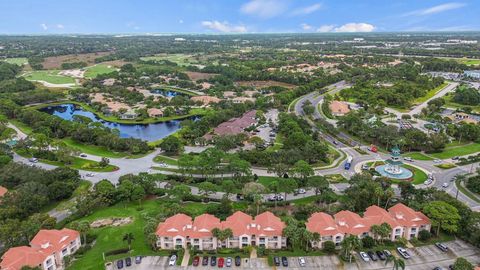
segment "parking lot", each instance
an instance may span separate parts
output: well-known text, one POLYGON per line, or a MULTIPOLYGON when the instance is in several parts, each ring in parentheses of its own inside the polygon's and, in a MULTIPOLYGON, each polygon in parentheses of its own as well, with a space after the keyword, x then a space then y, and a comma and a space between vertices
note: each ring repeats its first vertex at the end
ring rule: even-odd
POLYGON ((268 119, 271 119, 274 124, 277 125, 278 123, 278 110, 274 109, 267 111, 264 115, 267 120, 267 124, 257 128, 259 132, 255 135, 259 137, 267 143, 275 141, 275 136, 273 136, 272 129, 268 124, 268 119), (272 132, 272 136, 270 135, 272 132))
MULTIPOLYGON (((435 246, 431 245, 407 249, 412 258, 405 260, 406 265, 406 269, 412 269, 425 270, 432 269, 436 267, 441 267, 447 270, 449 265, 453 264, 457 257, 463 257, 475 264, 480 263, 480 254, 479 250, 468 244, 460 240, 443 243, 450 249, 446 252, 442 251, 435 246)), ((358 269, 391 269, 392 265, 385 266, 385 261, 381 261, 379 260, 375 262, 371 261, 367 262, 363 261, 357 254, 356 260, 358 269)), ((398 252, 394 251, 391 253, 395 256, 399 256, 398 252)), ((349 269, 356 269, 353 265, 352 268, 346 267, 349 269)))

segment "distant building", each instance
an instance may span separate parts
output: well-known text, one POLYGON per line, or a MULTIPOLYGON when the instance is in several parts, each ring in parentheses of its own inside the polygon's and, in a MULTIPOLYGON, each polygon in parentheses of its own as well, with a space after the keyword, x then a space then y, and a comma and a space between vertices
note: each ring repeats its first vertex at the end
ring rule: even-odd
POLYGON ((211 103, 218 103, 222 100, 217 97, 205 95, 200 95, 202 96, 194 96, 189 99, 195 102, 200 102, 204 104, 205 105, 207 105, 211 103))
POLYGON ((207 134, 203 136, 207 141, 212 140, 215 136, 236 135, 244 133, 246 128, 250 127, 257 123, 256 116, 256 110, 252 110, 244 114, 239 118, 233 118, 228 121, 222 123, 215 128, 212 133, 207 134))
POLYGON ((343 102, 334 100, 329 105, 329 107, 332 113, 332 115, 337 116, 342 116, 350 112, 350 110, 349 105, 343 102))
POLYGON ((149 116, 150 117, 154 118, 159 117, 163 117, 163 110, 156 108, 149 108, 147 111, 147 112, 149 116))
POLYGON ((461 122, 473 124, 478 124, 479 121, 473 116, 469 114, 461 112, 455 112, 450 115, 446 116, 454 122, 458 123, 461 122))
POLYGON ((476 79, 480 79, 480 70, 472 70, 468 71, 464 71, 464 76, 476 79))
POLYGON ((8 189, 2 186, 0 186, 0 197, 3 197, 8 191, 8 189))

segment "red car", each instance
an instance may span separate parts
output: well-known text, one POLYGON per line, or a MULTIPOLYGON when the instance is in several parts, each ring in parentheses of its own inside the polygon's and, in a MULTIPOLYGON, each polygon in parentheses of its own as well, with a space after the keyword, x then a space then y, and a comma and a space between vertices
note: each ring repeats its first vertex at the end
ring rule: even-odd
POLYGON ((199 258, 200 257, 196 256, 193 258, 193 266, 198 266, 199 264, 199 258))
POLYGON ((218 262, 218 266, 219 268, 223 268, 224 264, 224 258, 219 258, 218 262))

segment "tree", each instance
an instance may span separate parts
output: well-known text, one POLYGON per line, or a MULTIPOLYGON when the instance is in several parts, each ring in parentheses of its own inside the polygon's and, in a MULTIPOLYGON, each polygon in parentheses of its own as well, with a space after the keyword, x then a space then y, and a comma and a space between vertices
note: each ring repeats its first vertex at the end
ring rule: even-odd
POLYGON ((312 167, 306 162, 303 160, 298 160, 294 165, 292 169, 293 174, 305 180, 309 177, 313 175, 314 175, 314 171, 312 167))
POLYGON ((361 247, 361 243, 360 239, 356 236, 352 235, 348 235, 350 236, 345 237, 341 244, 342 250, 342 252, 344 256, 344 258, 348 259, 351 264, 352 255, 352 251, 361 247))
POLYGON ((171 155, 177 154, 183 149, 183 145, 180 139, 177 137, 173 135, 170 135, 161 142, 160 145, 159 145, 162 150, 166 152, 166 154, 171 155))
POLYGON ((311 100, 306 100, 302 106, 302 108, 305 114, 308 115, 312 115, 315 110, 315 109, 311 102, 309 101, 311 100))
POLYGON ((430 231, 426 230, 420 230, 418 235, 418 239, 421 241, 425 241, 424 242, 430 239, 432 235, 431 235, 430 231))
POLYGON ((405 261, 402 259, 398 257, 394 256, 388 256, 386 261, 385 264, 386 265, 390 262, 394 263, 393 264, 392 270, 397 270, 401 269, 404 270, 405 268, 405 261))
POLYGON ((361 239, 362 247, 367 248, 371 248, 375 246, 375 241, 372 237, 368 236, 366 236, 361 239))
POLYGON ((203 182, 198 185, 199 192, 202 193, 205 199, 208 198, 209 195, 217 191, 217 186, 214 184, 210 182, 206 181, 207 182, 203 182))
POLYGON ((456 270, 473 270, 474 268, 474 267, 469 261, 462 257, 458 257, 460 258, 457 258, 453 266, 453 269, 456 270))
POLYGON ((110 161, 108 158, 104 157, 103 156, 98 164, 99 167, 107 167, 109 165, 110 161))
POLYGON ((212 235, 217 238, 217 240, 221 242, 222 243, 226 240, 232 237, 233 237, 233 231, 229 228, 225 228, 227 229, 222 230, 218 228, 214 228, 213 230, 212 228, 212 235))
POLYGON ((145 198, 146 194, 145 190, 144 189, 141 185, 136 184, 134 187, 133 191, 132 189, 131 200, 134 201, 138 201, 139 204, 141 204, 141 201, 145 198))
POLYGON ((323 251, 330 254, 335 252, 336 246, 335 248, 335 243, 332 241, 326 241, 325 243, 324 241, 323 247, 323 251))
POLYGON ((135 238, 133 234, 134 233, 127 233, 125 234, 124 234, 122 239, 124 240, 122 241, 126 241, 128 245, 128 249, 131 250, 131 244, 134 239, 135 241, 135 238))
POLYGON ((392 232, 392 228, 391 227, 388 223, 385 222, 380 225, 380 230, 378 231, 380 238, 381 243, 383 244, 384 239, 388 238, 391 232, 392 232))
POLYGON ((298 186, 296 181, 292 178, 288 178, 281 180, 279 187, 279 191, 284 192, 284 199, 287 200, 287 194, 290 193, 294 192, 294 191, 298 186))
POLYGON ((253 195, 253 200, 256 207, 256 215, 260 214, 259 213, 260 207, 262 203, 263 199, 262 195, 257 193, 253 195))
POLYGON ((311 176, 313 177, 309 177, 307 181, 307 186, 314 189, 315 193, 316 197, 317 196, 327 190, 329 186, 328 180, 323 176, 311 176))
POLYGON ((423 211, 430 219, 432 222, 432 226, 437 226, 436 234, 438 237, 441 228, 448 232, 456 232, 458 229, 458 224, 461 218, 458 212, 457 208, 456 208, 448 203, 443 201, 433 201, 424 206, 423 211))
POLYGON ((83 245, 86 245, 87 243, 86 237, 88 233, 90 230, 90 223, 89 225, 88 221, 82 221, 80 222, 74 222, 71 224, 71 228, 75 230, 79 231, 82 236, 83 240, 83 245))
POLYGON ((116 196, 117 192, 114 185, 109 181, 105 179, 103 179, 94 185, 94 190, 96 197, 101 199, 101 200, 105 205, 109 205, 113 204, 116 200, 116 196))
POLYGON ((275 162, 267 169, 268 173, 275 173, 278 177, 282 177, 289 172, 289 165, 279 162, 275 162))
POLYGON ((373 236, 376 242, 379 238, 379 237, 381 229, 380 225, 375 224, 370 227, 370 231, 372 232, 373 236))
POLYGON ((180 200, 184 200, 187 196, 191 194, 191 189, 189 186, 182 184, 174 186, 170 191, 170 195, 171 193, 176 199, 180 200))

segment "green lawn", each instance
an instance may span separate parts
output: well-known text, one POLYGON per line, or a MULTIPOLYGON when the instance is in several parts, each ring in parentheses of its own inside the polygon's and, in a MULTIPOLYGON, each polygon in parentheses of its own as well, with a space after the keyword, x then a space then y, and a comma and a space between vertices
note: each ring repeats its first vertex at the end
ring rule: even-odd
POLYGON ((62 210, 68 209, 72 207, 75 202, 71 200, 72 198, 76 197, 81 194, 87 192, 92 185, 93 184, 89 181, 85 180, 81 180, 80 184, 75 190, 70 198, 57 202, 52 203, 46 206, 41 209, 41 212, 45 212, 45 213, 53 209, 62 210))
POLYGON ((422 153, 418 152, 410 152, 402 154, 403 157, 410 157, 415 160, 421 160, 425 161, 428 160, 432 160, 434 159, 422 153))
POLYGON ((154 158, 154 162, 160 163, 164 162, 163 163, 170 165, 176 166, 178 165, 178 161, 175 159, 170 157, 159 155, 154 158))
POLYGON ((282 178, 271 176, 259 176, 258 180, 257 182, 261 184, 267 188, 268 188, 269 184, 275 181, 279 181, 279 183, 282 179, 282 178))
POLYGON ((444 98, 446 102, 445 107, 454 108, 454 109, 457 108, 461 109, 465 108, 469 108, 475 113, 480 113, 480 106, 475 106, 460 104, 453 101, 453 96, 452 94, 448 94, 444 96, 444 98))
POLYGON ((98 64, 93 66, 87 67, 84 69, 86 70, 84 76, 84 77, 88 79, 92 79, 98 76, 98 75, 110 73, 116 70, 117 69, 109 65, 103 64, 98 64))
POLYGON ((473 154, 479 152, 480 152, 480 143, 473 143, 469 144, 455 147, 448 147, 444 149, 445 150, 439 153, 435 153, 431 154, 431 156, 439 159, 446 159, 451 158, 457 156, 463 156, 473 154))
POLYGON ((480 203, 480 201, 479 196, 475 194, 467 188, 462 185, 461 185, 459 180, 457 180, 456 179, 455 184, 459 191, 471 199, 478 203, 480 203))
POLYGON ((423 184, 426 179, 427 181, 427 174, 423 171, 412 166, 404 164, 403 167, 404 167, 412 171, 414 175, 413 174, 413 179, 412 184, 415 185, 423 184))
POLYGON ((27 64, 28 64, 28 60, 27 58, 23 58, 19 57, 20 58, 7 58, 2 61, 4 61, 11 64, 15 64, 21 66, 27 64))
POLYGON ((27 125, 22 122, 12 119, 9 120, 9 121, 12 125, 16 126, 19 130, 28 135, 28 134, 32 133, 32 129, 31 127, 27 125))
POLYGON ((332 174, 328 175, 325 175, 325 178, 331 183, 347 183, 348 181, 343 175, 339 174, 332 174))
POLYGON ((71 77, 60 75, 58 70, 51 70, 45 71, 41 70, 43 71, 34 71, 28 72, 23 75, 27 80, 34 81, 44 81, 48 83, 55 84, 75 84, 75 79, 71 77))
POLYGON ((160 61, 167 60, 175 63, 180 66, 189 66, 193 64, 197 64, 198 63, 194 58, 193 60, 192 55, 184 54, 170 54, 166 55, 159 55, 144 57, 139 58, 144 61, 160 61))
POLYGON ((443 84, 427 92, 425 96, 417 98, 412 102, 415 104, 419 104, 424 102, 431 98, 438 92, 448 85, 448 83, 444 82, 443 84))
POLYGON ((81 152, 88 154, 105 157, 110 158, 120 158, 125 157, 129 154, 125 153, 114 152, 104 147, 92 145, 87 145, 77 142, 70 138, 63 139, 63 143, 64 142, 69 146, 76 149, 81 152))
POLYGON ((456 165, 451 163, 442 163, 444 164, 439 164, 434 166, 437 167, 441 169, 450 169, 456 167, 456 165))

